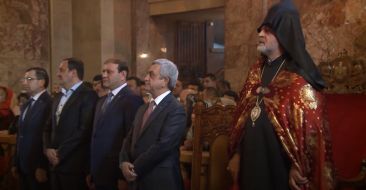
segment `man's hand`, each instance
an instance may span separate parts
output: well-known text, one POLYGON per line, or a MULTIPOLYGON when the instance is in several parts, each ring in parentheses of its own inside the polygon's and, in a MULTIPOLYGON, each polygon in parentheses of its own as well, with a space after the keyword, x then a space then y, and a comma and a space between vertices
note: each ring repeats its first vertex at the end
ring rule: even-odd
POLYGON ((46 149, 46 155, 52 166, 54 166, 58 165, 59 161, 58 154, 57 155, 57 150, 55 149, 46 149))
POLYGON ((239 153, 235 153, 229 162, 227 168, 227 170, 231 173, 234 183, 237 183, 239 170, 240 168, 240 157, 239 153))
POLYGON ((88 187, 89 187, 90 190, 94 190, 95 188, 95 186, 93 182, 92 183, 92 178, 90 174, 88 174, 86 178, 86 182, 88 187))
POLYGON ((291 189, 294 190, 301 190, 300 186, 304 185, 304 184, 308 183, 308 179, 300 174, 300 172, 296 167, 292 166, 289 175, 289 184, 291 189))
POLYGON ((35 176, 36 180, 40 183, 46 182, 48 180, 47 175, 47 174, 46 170, 39 168, 37 168, 35 172, 35 176))
POLYGON ((17 167, 13 166, 11 169, 12 176, 17 179, 19 178, 19 175, 17 167))
POLYGON ((120 169, 121 169, 123 174, 127 181, 131 182, 136 180, 137 174, 135 173, 133 164, 129 162, 122 162, 121 166, 120 164, 120 169))

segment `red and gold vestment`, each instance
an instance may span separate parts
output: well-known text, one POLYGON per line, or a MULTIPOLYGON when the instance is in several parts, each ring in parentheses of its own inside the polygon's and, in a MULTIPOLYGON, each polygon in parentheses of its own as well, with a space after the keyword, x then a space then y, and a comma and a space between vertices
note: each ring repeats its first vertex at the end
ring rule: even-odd
MULTIPOLYGON (((282 69, 277 76, 268 86, 269 92, 263 96, 263 101, 265 106, 265 110, 269 118, 280 143, 290 159, 293 166, 297 168, 302 174, 308 178, 310 182, 302 190, 329 190, 334 188, 334 175, 331 148, 328 125, 325 115, 325 103, 323 95, 317 91, 301 76, 295 73, 282 69)), ((260 87, 262 63, 259 61, 253 65, 249 73, 248 78, 240 94, 241 99, 238 103, 237 109, 234 116, 234 122, 230 142, 230 149, 231 153, 237 150, 242 137, 243 137, 245 123, 249 120, 251 111, 256 104, 257 88, 260 87)))

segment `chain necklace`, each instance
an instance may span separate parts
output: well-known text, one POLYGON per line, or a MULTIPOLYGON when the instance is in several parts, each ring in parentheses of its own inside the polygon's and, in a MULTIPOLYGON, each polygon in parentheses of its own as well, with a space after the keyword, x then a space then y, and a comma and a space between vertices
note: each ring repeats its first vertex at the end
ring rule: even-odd
MULTIPOLYGON (((250 114, 252 122, 252 127, 256 126, 255 125, 255 122, 259 117, 261 113, 262 109, 261 111, 260 104, 262 103, 263 99, 263 97, 261 98, 260 99, 258 94, 256 97, 256 103, 254 107, 251 111, 251 114, 250 114)), ((261 86, 256 89, 257 93, 260 93, 265 94, 263 93, 268 92, 268 89, 264 87, 261 86)), ((271 83, 274 80, 282 67, 286 60, 285 58, 280 65, 274 76, 271 80, 271 83)), ((262 79, 263 74, 264 72, 265 66, 264 66, 261 73, 260 79, 262 79)))

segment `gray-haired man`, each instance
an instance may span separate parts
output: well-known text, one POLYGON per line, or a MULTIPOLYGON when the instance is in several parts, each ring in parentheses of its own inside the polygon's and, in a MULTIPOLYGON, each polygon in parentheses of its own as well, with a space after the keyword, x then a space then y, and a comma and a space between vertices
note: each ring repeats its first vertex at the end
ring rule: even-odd
POLYGON ((184 109, 176 99, 171 92, 175 85, 178 75, 178 70, 174 63, 166 59, 159 59, 152 62, 145 79, 146 89, 152 94, 153 98, 149 104, 140 107, 135 117, 134 126, 124 144, 120 156, 120 167, 126 179, 131 183, 132 189, 136 189, 143 190, 147 189, 152 190, 175 190, 182 189, 183 185, 179 167, 179 147, 181 140, 184 135, 186 124, 186 115, 184 109))

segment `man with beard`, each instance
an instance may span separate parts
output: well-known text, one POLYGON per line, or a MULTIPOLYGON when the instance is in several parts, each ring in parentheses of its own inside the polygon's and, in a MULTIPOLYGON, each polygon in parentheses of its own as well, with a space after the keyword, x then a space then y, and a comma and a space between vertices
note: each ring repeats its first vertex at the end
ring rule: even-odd
POLYGON ((240 189, 251 190, 286 190, 290 189, 301 190, 328 190, 334 188, 333 171, 333 163, 331 157, 331 150, 328 127, 324 117, 325 112, 324 98, 319 91, 324 88, 325 84, 308 52, 306 51, 304 37, 302 32, 298 13, 291 1, 285 0, 270 9, 264 21, 258 29, 259 42, 257 48, 262 57, 251 68, 246 82, 240 94, 241 98, 234 116, 234 122, 231 137, 231 158, 228 167, 240 189))

